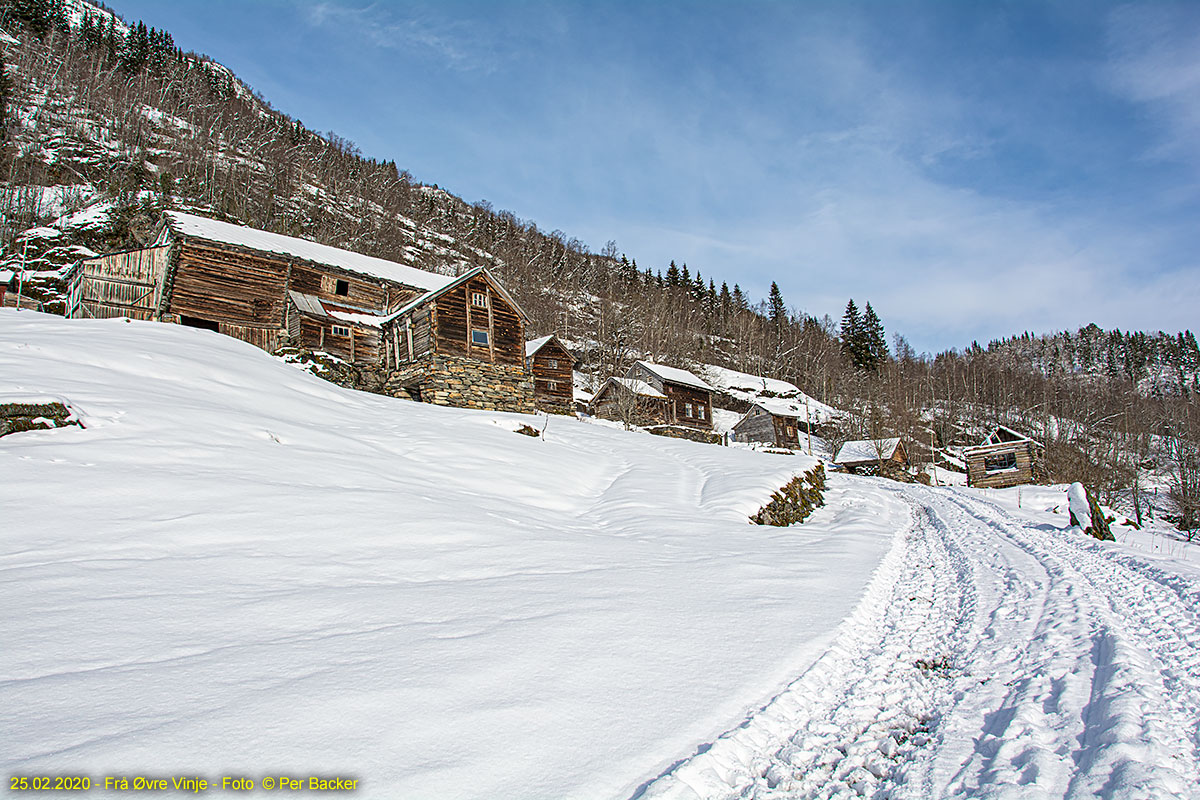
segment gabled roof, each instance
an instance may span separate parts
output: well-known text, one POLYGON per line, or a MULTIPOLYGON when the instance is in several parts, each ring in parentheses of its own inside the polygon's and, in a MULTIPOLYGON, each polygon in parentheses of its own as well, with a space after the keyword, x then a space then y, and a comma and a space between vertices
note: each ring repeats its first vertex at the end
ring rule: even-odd
POLYGON ((428 291, 434 290, 456 279, 452 277, 438 274, 399 263, 301 239, 177 211, 165 211, 164 217, 170 230, 176 234, 268 253, 293 257, 319 264, 428 291))
POLYGON ((711 392, 713 388, 688 370, 668 366, 646 361, 640 360, 636 363, 664 382, 673 383, 711 392))
POLYGON ((1029 437, 1025 436, 1003 425, 997 425, 983 441, 982 445, 987 445, 1012 442, 1034 441, 1029 437))
POLYGON ((595 397, 600 396, 609 385, 616 385, 634 393, 635 395, 657 399, 667 399, 666 395, 656 389, 651 385, 638 379, 610 377, 601 388, 596 392, 595 397))
POLYGON ((382 322, 390 322, 464 284, 474 277, 483 275, 502 297, 526 323, 529 318, 507 291, 503 288, 491 273, 484 266, 478 266, 464 273, 443 286, 432 290, 414 299, 404 306, 383 318, 382 322))
POLYGON ((901 440, 897 437, 877 440, 861 440, 845 442, 839 450, 833 462, 839 464, 850 464, 889 459, 894 456, 901 440))
POLYGON ((729 392, 743 400, 767 392, 777 396, 792 396, 800 394, 800 389, 793 384, 782 380, 763 377, 705 363, 696 369, 715 390, 729 392))
POLYGON ((536 339, 530 340, 525 343, 525 357, 530 358, 552 341, 556 342, 572 359, 576 364, 579 360, 556 335, 551 334, 536 339))

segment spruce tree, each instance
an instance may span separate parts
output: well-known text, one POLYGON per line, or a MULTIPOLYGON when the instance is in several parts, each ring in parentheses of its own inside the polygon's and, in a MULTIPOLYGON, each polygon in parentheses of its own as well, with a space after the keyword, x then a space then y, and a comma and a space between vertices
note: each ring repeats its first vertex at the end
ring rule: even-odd
POLYGON ((772 323, 778 326, 783 325, 788 319, 788 312, 781 291, 774 280, 771 285, 768 300, 768 305, 769 317, 772 323))
POLYGON ((855 367, 863 367, 862 328, 862 321, 856 304, 850 299, 845 310, 842 320, 840 330, 841 341, 843 352, 855 367))
POLYGON ((889 358, 889 351, 883 325, 868 301, 862 319, 862 335, 864 354, 864 366, 868 369, 875 369, 889 358))
POLYGON ((680 270, 672 259, 666 273, 666 282, 669 287, 677 287, 680 282, 680 270))

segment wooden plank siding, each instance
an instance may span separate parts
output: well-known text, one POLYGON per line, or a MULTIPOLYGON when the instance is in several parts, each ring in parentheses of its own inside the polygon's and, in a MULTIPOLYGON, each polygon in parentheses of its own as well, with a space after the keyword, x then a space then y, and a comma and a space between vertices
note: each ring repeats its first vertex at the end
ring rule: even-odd
POLYGON ((574 399, 573 378, 574 356, 553 338, 536 351, 530 359, 530 368, 534 381, 534 391, 535 403, 571 407, 574 399))
POLYGON ((663 381, 661 391, 668 396, 667 404, 674 424, 705 430, 712 430, 711 396, 709 392, 696 388, 663 381))
POLYGON ((142 320, 154 319, 162 296, 163 285, 169 262, 170 246, 160 246, 140 250, 117 253, 83 261, 70 284, 67 316, 103 318, 124 317, 142 320))
POLYGON ((1034 471, 1036 455, 1034 449, 1037 445, 1029 440, 1014 442, 1007 442, 964 449, 963 454, 967 464, 968 486, 980 488, 1001 488, 1018 485, 1033 483, 1035 479, 1034 471))
POLYGON ((516 309, 509 305, 500 294, 494 291, 486 278, 478 276, 436 297, 433 312, 433 333, 436 353, 442 355, 463 356, 494 363, 516 366, 524 365, 524 323, 516 309), (472 330, 487 332, 487 345, 472 343, 472 330), (477 294, 484 295, 486 306, 478 306, 471 300, 477 294))
POLYGON ((283 259, 191 239, 181 242, 174 277, 171 300, 171 311, 178 315, 245 328, 283 328, 285 320, 285 300, 288 283, 288 263, 283 259))

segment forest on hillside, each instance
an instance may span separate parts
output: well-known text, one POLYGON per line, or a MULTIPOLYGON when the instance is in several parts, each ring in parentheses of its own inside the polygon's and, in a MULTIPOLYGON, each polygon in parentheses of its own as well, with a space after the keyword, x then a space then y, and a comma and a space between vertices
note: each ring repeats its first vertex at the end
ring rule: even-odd
POLYGON ((711 363, 793 382, 825 403, 851 411, 840 439, 904 435, 920 461, 947 444, 973 442, 992 425, 1005 424, 1043 441, 1051 479, 1088 482, 1109 502, 1127 504, 1138 516, 1152 475, 1168 482, 1179 526, 1191 530, 1200 525, 1200 352, 1192 332, 1108 332, 1094 325, 1075 332, 1019 336, 933 355, 916 353, 899 335, 890 339, 870 304, 850 301, 840 322, 806 313, 786 301, 776 284, 766 299, 749 298, 740 286, 686 264, 642 265, 610 241, 597 252, 562 231, 549 231, 484 201, 470 203, 411 175, 394 161, 367 158, 337 133, 318 133, 276 109, 217 62, 176 47, 169 33, 122 20, 112 11, 80 0, 2 0, 0 56, 0 234, 4 263, 34 271, 29 288, 48 310, 61 310, 61 276, 81 254, 144 245, 164 207, 186 208, 444 273, 487 264, 533 319, 530 335, 556 333, 576 344, 586 372, 599 378, 622 371, 637 357, 680 364, 711 363), (106 208, 104 225, 71 225, 69 214, 100 206, 106 208), (65 239, 29 232, 60 220, 65 239))

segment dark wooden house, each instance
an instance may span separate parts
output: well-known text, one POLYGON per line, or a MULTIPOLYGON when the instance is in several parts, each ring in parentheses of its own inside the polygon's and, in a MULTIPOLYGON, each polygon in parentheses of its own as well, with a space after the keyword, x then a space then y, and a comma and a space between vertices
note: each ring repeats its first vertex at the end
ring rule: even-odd
POLYGON ((639 379, 610 377, 595 394, 589 404, 590 413, 600 418, 621 421, 627 425, 644 427, 668 424, 670 420, 668 396, 646 382, 639 379))
POLYGON ((742 442, 758 442, 791 449, 800 447, 799 432, 807 430, 806 409, 803 404, 791 399, 775 398, 760 398, 751 403, 749 409, 732 429, 734 440, 742 442))
POLYGON ((1032 483, 1044 477, 1041 456, 1041 444, 1006 427, 1000 426, 991 432, 981 445, 962 449, 962 453, 967 466, 968 486, 982 488, 999 488, 1032 483))
POLYGON ((849 441, 842 445, 834 459, 835 464, 852 473, 876 474, 880 472, 885 472, 890 468, 906 468, 909 462, 906 450, 900 438, 892 437, 880 439, 849 441))
POLYGON ((555 413, 572 414, 574 395, 574 367, 578 360, 554 334, 525 342, 525 357, 533 382, 535 404, 539 410, 555 413))
POLYGON ((125 316, 171 322, 218 331, 271 351, 286 343, 331 353, 359 364, 376 367, 380 360, 380 328, 383 316, 413 299, 455 280, 451 277, 305 240, 182 212, 167 211, 153 247, 86 260, 73 277, 67 315, 75 317, 125 316))
POLYGON ((712 431, 712 388, 690 371, 645 361, 636 361, 627 372, 625 378, 644 381, 666 397, 666 424, 678 425, 706 431, 712 431))
POLYGON ((392 374, 386 386, 395 394, 435 404, 526 412, 534 411, 533 384, 526 364, 524 331, 528 318, 518 304, 485 268, 477 267, 446 284, 420 296, 388 315, 381 325, 385 368, 392 374))

